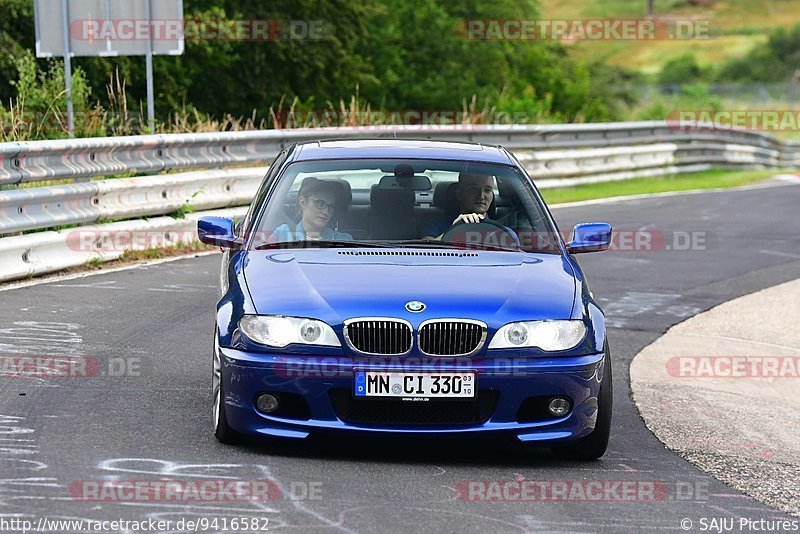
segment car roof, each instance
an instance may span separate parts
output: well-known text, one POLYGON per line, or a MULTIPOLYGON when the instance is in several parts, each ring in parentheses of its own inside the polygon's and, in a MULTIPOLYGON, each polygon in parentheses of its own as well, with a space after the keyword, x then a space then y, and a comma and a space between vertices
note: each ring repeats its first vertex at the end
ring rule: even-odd
POLYGON ((361 139, 359 140, 330 140, 299 143, 294 153, 293 161, 325 160, 332 159, 384 159, 399 158, 420 159, 463 160, 488 163, 510 164, 514 163, 502 147, 477 143, 402 139, 361 139))

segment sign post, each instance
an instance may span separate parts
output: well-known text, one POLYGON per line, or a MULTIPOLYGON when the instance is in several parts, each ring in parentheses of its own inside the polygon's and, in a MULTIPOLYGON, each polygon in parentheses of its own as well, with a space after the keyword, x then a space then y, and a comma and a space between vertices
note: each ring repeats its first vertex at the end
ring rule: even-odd
POLYGON ((163 24, 153 22, 173 21, 183 27, 183 0, 160 0, 154 3, 150 0, 34 0, 36 36, 36 57, 64 57, 64 63, 69 136, 73 137, 75 128, 72 93, 72 72, 71 57, 121 56, 145 56, 147 83, 147 108, 148 128, 152 132, 155 127, 153 55, 182 55, 184 50, 184 37, 182 31, 166 34, 153 35, 155 28, 163 28, 163 24), (147 29, 145 37, 137 30, 143 26, 147 29), (131 28, 138 28, 135 32, 125 31, 131 28))
POLYGON ((64 15, 62 18, 63 44, 64 71, 65 81, 65 91, 67 110, 67 115, 68 133, 70 138, 74 138, 74 113, 72 97, 72 83, 71 60, 69 30, 69 0, 61 0, 61 8, 64 15))
MULTIPOLYGON (((153 65, 153 35, 153 26, 151 23, 146 42, 146 62, 147 106, 147 112, 149 133, 154 133, 155 129, 154 94, 153 65)), ((144 0, 145 16, 145 20, 152 21, 151 8, 151 0, 144 0)))

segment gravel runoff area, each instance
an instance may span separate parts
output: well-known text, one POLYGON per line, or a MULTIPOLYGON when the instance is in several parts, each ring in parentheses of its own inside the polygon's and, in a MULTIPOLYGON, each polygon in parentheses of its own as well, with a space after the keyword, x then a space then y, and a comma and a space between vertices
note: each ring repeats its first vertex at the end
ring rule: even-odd
POLYGON ((800 516, 800 347, 800 306, 800 283, 799 279, 727 302, 675 326, 636 356, 630 368, 633 399, 647 426, 667 447, 724 483, 761 501, 793 515, 800 516))

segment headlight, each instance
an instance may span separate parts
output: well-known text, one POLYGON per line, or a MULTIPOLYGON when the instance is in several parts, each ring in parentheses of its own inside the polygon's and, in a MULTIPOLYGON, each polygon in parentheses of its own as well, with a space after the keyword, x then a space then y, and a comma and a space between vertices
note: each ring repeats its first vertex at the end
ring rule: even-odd
POLYGON ((312 319, 276 316, 244 315, 239 322, 239 328, 248 338, 257 343, 273 347, 284 347, 293 343, 312 345, 333 346, 337 347, 341 345, 333 329, 327 324, 321 321, 312 319))
POLYGON ((489 349, 498 348, 514 348, 537 347, 545 351, 563 351, 577 346, 583 339, 586 333, 586 327, 583 321, 577 320, 556 320, 552 321, 531 321, 510 323, 502 327, 497 331, 489 345, 489 349))

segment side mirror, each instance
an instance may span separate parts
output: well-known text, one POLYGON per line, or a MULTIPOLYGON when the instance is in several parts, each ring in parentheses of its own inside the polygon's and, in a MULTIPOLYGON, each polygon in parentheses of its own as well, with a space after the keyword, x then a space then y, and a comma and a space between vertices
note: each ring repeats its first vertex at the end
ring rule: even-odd
POLYGON ((574 254, 603 251, 610 247, 612 236, 612 228, 610 224, 606 223, 582 223, 575 226, 573 233, 573 239, 567 245, 567 250, 570 254, 574 254))
POLYGON ((237 247, 239 243, 235 234, 234 227, 234 223, 231 219, 220 217, 202 217, 198 222, 198 236, 201 242, 212 245, 230 249, 237 247))

